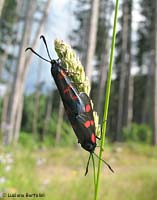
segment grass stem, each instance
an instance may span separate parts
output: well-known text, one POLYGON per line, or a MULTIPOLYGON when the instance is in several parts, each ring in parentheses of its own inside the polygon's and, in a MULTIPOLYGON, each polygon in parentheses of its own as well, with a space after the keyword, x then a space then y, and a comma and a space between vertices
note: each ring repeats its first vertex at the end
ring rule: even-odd
POLYGON ((92 157, 93 169, 94 183, 94 190, 96 187, 96 171, 94 158, 92 153, 92 157))
POLYGON ((116 28, 117 22, 118 10, 119 0, 116 0, 115 10, 114 21, 112 37, 112 42, 111 47, 110 58, 108 74, 106 90, 105 102, 104 107, 103 123, 104 122, 102 125, 102 134, 100 148, 99 156, 100 158, 98 164, 98 168, 96 181, 95 190, 95 200, 98 200, 98 192, 100 181, 100 175, 102 160, 101 161, 102 157, 103 149, 105 141, 106 127, 106 122, 108 114, 108 110, 110 94, 111 82, 112 75, 112 71, 114 55, 115 44, 116 34, 116 28))

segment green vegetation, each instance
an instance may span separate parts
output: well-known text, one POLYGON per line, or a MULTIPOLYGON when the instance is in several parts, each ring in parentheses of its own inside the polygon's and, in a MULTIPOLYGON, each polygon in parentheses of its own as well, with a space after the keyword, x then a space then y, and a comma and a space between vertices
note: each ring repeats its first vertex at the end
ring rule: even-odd
POLYGON ((151 142, 152 136, 152 132, 149 126, 145 124, 141 124, 139 125, 135 123, 132 123, 130 127, 126 128, 123 129, 123 139, 126 141, 132 141, 137 142, 146 143, 150 144, 151 142))
POLYGON ((84 92, 88 94, 89 96, 91 90, 90 83, 87 76, 85 75, 84 68, 76 55, 75 51, 71 48, 72 47, 61 40, 56 40, 54 41, 55 49, 59 58, 63 64, 66 69, 70 71, 69 75, 74 82, 74 83, 77 88, 79 92, 84 92), (80 83, 81 81, 81 84, 77 84, 80 83))
MULTIPOLYGON (((44 143, 42 149, 40 146, 31 136, 24 139, 24 132, 23 135, 15 149, 8 147, 4 149, 1 146, 0 167, 0 192, 21 193, 44 193, 45 197, 40 199, 49 200, 47 199, 61 200, 83 200, 86 196, 86 200, 93 200, 94 189, 92 183, 93 176, 92 163, 91 163, 88 176, 84 178, 84 174, 88 153, 79 148, 75 147, 62 148, 56 147, 56 148, 48 146, 44 143)), ((123 144, 115 143, 114 145, 106 144, 103 158, 111 164, 115 171, 113 175, 103 164, 102 169, 99 198, 101 199, 116 200, 114 199, 129 200, 157 200, 157 169, 156 171, 157 163, 157 149, 147 145, 134 143, 123 144)), ((7 199, 13 200, 15 198, 3 198, 7 199)), ((17 199, 23 199, 22 197, 17 199)))
POLYGON ((102 132, 100 145, 99 158, 100 158, 98 164, 97 176, 95 188, 95 200, 99 199, 98 198, 98 191, 100 183, 100 177, 101 167, 103 151, 104 146, 105 142, 106 128, 107 128, 106 123, 106 122, 108 115, 108 111, 110 95, 111 86, 112 76, 112 72, 114 56, 115 45, 116 35, 116 29, 117 25, 118 13, 119 2, 120 1, 116 0, 115 10, 114 19, 113 31, 112 36, 112 40, 110 56, 109 67, 107 80, 106 91, 104 107, 103 121, 102 128, 102 132))

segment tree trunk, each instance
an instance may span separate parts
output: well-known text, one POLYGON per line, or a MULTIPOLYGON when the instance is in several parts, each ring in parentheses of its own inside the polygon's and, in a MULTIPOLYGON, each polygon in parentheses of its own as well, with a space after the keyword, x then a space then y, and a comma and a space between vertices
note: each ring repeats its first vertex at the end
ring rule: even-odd
POLYGON ((1 130, 3 130, 4 129, 6 125, 7 113, 9 101, 9 93, 7 92, 4 97, 3 100, 2 110, 1 121, 1 130))
POLYGON ((143 106, 142 115, 142 123, 146 123, 151 124, 151 123, 153 119, 153 114, 152 116, 153 109, 154 109, 152 105, 154 103, 152 102, 153 96, 153 84, 154 86, 153 79, 153 74, 154 74, 153 70, 154 70, 153 68, 155 64, 154 59, 154 51, 155 50, 151 51, 149 55, 150 61, 148 70, 146 79, 145 90, 143 105, 142 108, 143 106))
POLYGON ((46 107, 46 111, 44 123, 43 128, 43 138, 47 132, 47 127, 49 120, 50 122, 52 111, 52 105, 53 95, 53 91, 50 96, 49 95, 46 107))
MULTIPOLYGON (((22 100, 22 98, 19 98, 23 95, 24 85, 28 69, 32 56, 31 54, 29 57, 24 56, 22 55, 26 55, 24 51, 25 49, 28 45, 28 40, 26 32, 29 34, 30 30, 30 27, 28 22, 29 20, 27 16, 24 28, 24 34, 23 39, 24 37, 25 41, 23 40, 22 44, 20 49, 21 49, 19 57, 20 58, 19 61, 17 73, 15 81, 16 85, 15 83, 14 89, 12 95, 12 101, 10 101, 10 107, 8 110, 8 115, 7 126, 7 130, 4 130, 4 134, 5 138, 4 137, 5 143, 4 141, 5 145, 9 144, 13 139, 14 138, 13 135, 19 136, 19 133, 20 127, 19 125, 19 130, 17 129, 16 128, 17 133, 14 132, 14 128, 16 123, 13 117, 15 117, 17 109, 17 107, 18 103, 20 106, 20 100, 22 100), (15 103, 15 107, 13 106, 15 103), (26 30, 27 28, 27 32, 26 30)), ((37 40, 42 30, 43 26, 44 23, 47 16, 48 9, 50 5, 50 0, 49 0, 44 4, 46 4, 43 12, 43 16, 41 20, 38 28, 35 35, 36 35, 32 43, 32 48, 36 48, 35 47, 37 43, 37 40)), ((19 116, 20 115, 22 118, 22 114, 23 113, 17 112, 19 116)), ((21 121, 20 117, 16 117, 16 119, 18 119, 21 121)), ((23 111, 23 107, 20 110, 21 112, 23 111)), ((23 106, 23 103, 21 105, 23 106)), ((29 3, 28 1, 27 4, 29 3)), ((32 8, 32 3, 31 6, 32 8)))
POLYGON ((153 90, 154 89, 153 94, 154 98, 153 96, 153 105, 154 103, 153 108, 154 108, 153 111, 154 111, 153 116, 153 144, 154 146, 157 145, 157 2, 156 0, 155 7, 155 35, 154 33, 155 37, 155 49, 154 58, 155 62, 154 69, 154 86, 153 90))
POLYGON ((102 102, 104 98, 105 86, 107 77, 108 65, 108 46, 106 45, 104 49, 104 52, 102 52, 101 59, 100 74, 100 80, 98 90, 97 108, 97 111, 101 117, 102 111, 102 102))
POLYGON ((19 138, 19 132, 21 124, 22 116, 23 103, 23 96, 20 97, 22 98, 19 102, 18 111, 17 110, 15 123, 14 132, 14 139, 13 143, 17 143, 19 138))
POLYGON ((0 16, 1 16, 4 4, 4 0, 1 0, 0 5, 0 16))
POLYGON ((126 116, 126 124, 124 124, 128 127, 130 127, 133 117, 133 102, 134 86, 134 80, 132 76, 130 75, 128 79, 128 90, 127 94, 128 92, 127 101, 126 116))
MULTIPOLYGON (((45 2, 45 7, 43 11, 43 16, 40 21, 38 27, 37 32, 36 30, 34 41, 33 39, 32 45, 30 45, 34 50, 36 47, 39 36, 41 34, 44 24, 45 21, 47 17, 48 11, 48 10, 50 6, 51 1, 49 0, 47 0, 46 4, 45 2)), ((25 64, 25 65, 22 76, 24 81, 21 84, 21 95, 23 95, 24 85, 26 78, 29 67, 30 61, 31 63, 31 59, 33 55, 34 54, 30 54, 29 57, 26 57, 25 64)), ((17 134, 19 135, 20 126, 17 134)), ((23 112, 23 108, 22 106, 21 112, 23 112)), ((19 113, 19 114, 22 118, 22 114, 19 113)))
POLYGON ((127 50, 127 46, 128 30, 128 4, 127 0, 124 0, 123 7, 123 15, 122 32, 122 56, 120 72, 120 83, 119 87, 118 104, 118 109, 117 126, 117 138, 115 139, 119 140, 121 139, 121 135, 120 133, 122 129, 123 123, 123 115, 124 111, 123 107, 124 103, 124 97, 125 81, 126 75, 125 71, 126 65, 127 56, 126 54, 127 50))
POLYGON ((82 40, 81 44, 81 48, 82 50, 80 54, 80 59, 83 66, 86 66, 87 50, 88 36, 89 29, 89 25, 88 21, 89 21, 87 17, 83 20, 83 25, 81 33, 82 40))
MULTIPOLYGON (((0 81, 2 78, 2 73, 5 66, 6 62, 8 58, 8 53, 9 52, 5 51, 2 56, 2 58, 0 68, 0 81)), ((11 36, 10 39, 9 37, 6 43, 7 48, 8 47, 11 46, 12 40, 11 36)))
POLYGON ((58 117, 58 121, 56 130, 56 134, 55 143, 58 144, 60 142, 61 132, 62 125, 64 112, 64 109, 61 98, 60 100, 59 109, 58 117))
POLYGON ((40 92, 40 88, 41 90, 40 86, 41 72, 41 60, 39 60, 40 64, 39 64, 37 72, 37 76, 36 79, 37 77, 36 84, 36 90, 34 94, 34 113, 33 120, 32 133, 36 135, 38 132, 38 125, 37 127, 38 123, 39 108, 40 92))
POLYGON ((124 110, 123 125, 127 127, 129 127, 131 124, 133 116, 133 94, 134 88, 133 90, 134 84, 133 77, 131 75, 131 69, 132 53, 131 49, 132 39, 132 1, 130 0, 128 3, 128 34, 127 49, 127 53, 126 51, 127 56, 126 65, 127 69, 126 76, 126 81, 125 86, 126 84, 125 91, 125 95, 124 110))
POLYGON ((96 44, 97 28, 98 21, 99 5, 99 0, 92 0, 92 4, 90 20, 89 34, 88 41, 87 56, 86 60, 85 69, 87 75, 90 81, 91 81, 93 68, 92 65, 94 63, 92 63, 94 56, 96 44))
POLYGON ((33 120, 32 133, 36 135, 38 132, 37 123, 38 125, 38 118, 39 112, 38 114, 39 108, 39 104, 40 92, 38 88, 37 89, 34 95, 34 111, 33 120))
POLYGON ((14 81, 13 86, 11 97, 9 105, 7 120, 7 124, 9 128, 10 129, 4 130, 4 133, 7 138, 7 144, 9 144, 12 140, 13 138, 15 121, 17 110, 18 112, 18 106, 20 98, 20 90, 22 79, 23 66, 25 65, 25 61, 24 52, 28 39, 29 31, 28 31, 30 16, 29 18, 30 12, 30 0, 27 1, 26 10, 26 14, 24 24, 22 40, 21 45, 19 51, 19 58, 17 66, 16 76, 14 81))

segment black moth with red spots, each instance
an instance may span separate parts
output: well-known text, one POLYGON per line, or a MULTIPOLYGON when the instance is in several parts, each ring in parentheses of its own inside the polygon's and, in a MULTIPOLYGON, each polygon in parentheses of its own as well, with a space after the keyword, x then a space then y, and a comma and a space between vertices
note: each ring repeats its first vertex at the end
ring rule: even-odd
MULTIPOLYGON (((31 48, 30 47, 25 50, 30 50, 42 59, 50 63, 51 63, 51 73, 53 77, 58 89, 63 102, 64 107, 70 122, 75 133, 78 139, 78 143, 80 143, 82 147, 83 148, 90 153, 90 155, 87 164, 85 175, 88 173, 88 167, 91 156, 93 156, 93 153, 98 157, 94 152, 94 151, 96 147, 96 143, 95 124, 93 115, 93 111, 90 98, 87 94, 83 92, 79 93, 79 92, 72 81, 70 77, 70 76, 67 75, 71 73, 61 65, 63 64, 57 60, 52 60, 49 53, 46 41, 44 37, 45 36, 41 36, 44 42, 50 60, 48 60, 44 58, 37 53, 31 48)), ((109 167, 111 171, 113 171, 109 165, 103 160, 102 161, 109 167)))
POLYGON ((88 97, 86 93, 79 93, 77 89, 72 83, 72 81, 68 75, 67 77, 67 72, 62 67, 60 63, 56 61, 51 61, 51 73, 54 79, 58 89, 63 102, 63 104, 70 122, 76 135, 78 139, 78 143, 80 143, 83 148, 91 153, 93 152, 96 146, 96 142, 95 127, 93 113, 92 108, 89 97, 88 97))

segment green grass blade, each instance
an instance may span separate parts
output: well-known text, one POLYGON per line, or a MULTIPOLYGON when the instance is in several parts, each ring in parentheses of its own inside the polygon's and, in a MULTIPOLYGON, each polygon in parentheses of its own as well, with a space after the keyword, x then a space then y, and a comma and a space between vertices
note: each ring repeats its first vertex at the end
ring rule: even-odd
POLYGON ((96 187, 96 171, 94 158, 92 153, 92 160, 93 166, 93 170, 94 184, 94 190, 96 187))
POLYGON ((103 119, 102 130, 102 135, 100 149, 99 156, 101 159, 99 159, 98 166, 97 177, 96 181, 95 196, 95 200, 98 200, 98 192, 100 180, 100 175, 102 160, 101 162, 102 157, 103 150, 102 150, 104 146, 105 141, 106 127, 106 121, 108 114, 109 99, 110 95, 111 81, 112 74, 112 70, 114 55, 115 42, 116 36, 116 28, 117 22, 118 10, 119 0, 116 0, 115 13, 114 19, 114 23, 112 37, 112 42, 110 55, 110 59, 108 75, 107 81, 106 92, 105 100, 104 111, 103 119))

